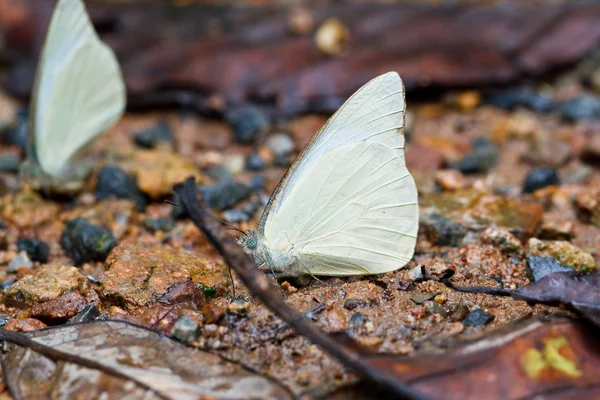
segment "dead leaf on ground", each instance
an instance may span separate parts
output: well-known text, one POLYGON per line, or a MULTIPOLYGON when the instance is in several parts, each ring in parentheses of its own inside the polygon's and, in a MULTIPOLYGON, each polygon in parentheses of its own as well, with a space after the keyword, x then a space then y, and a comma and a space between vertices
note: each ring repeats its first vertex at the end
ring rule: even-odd
POLYGON ((517 300, 523 300, 530 303, 556 306, 563 305, 577 312, 594 324, 600 327, 600 273, 583 273, 574 271, 572 272, 555 272, 527 285, 515 290, 483 287, 467 287, 455 285, 449 280, 454 272, 449 272, 441 281, 449 287, 457 291, 475 293, 483 293, 502 296, 510 296, 517 300))
POLYGON ((201 398, 222 399, 289 399, 293 397, 287 389, 273 380, 246 370, 234 363, 226 361, 216 355, 192 349, 153 331, 120 321, 103 321, 94 323, 70 325, 21 334, 2 332, 9 344, 1 359, 7 387, 15 399, 51 398, 156 399, 197 399, 201 398), (32 342, 27 347, 23 341, 15 345, 15 335, 32 342), (35 349, 36 345, 43 345, 42 349, 35 349), (75 362, 78 357, 83 363, 75 362))
MULTIPOLYGON (((498 333, 453 349, 441 355, 408 357, 367 354, 363 359, 374 368, 391 372, 420 392, 434 399, 527 399, 535 398, 554 399, 574 398, 587 399, 600 397, 600 345, 597 340, 597 334, 587 325, 566 318, 549 322, 535 320, 507 327, 498 333)), ((376 398, 371 387, 361 384, 333 394, 329 399, 365 399, 376 398)))

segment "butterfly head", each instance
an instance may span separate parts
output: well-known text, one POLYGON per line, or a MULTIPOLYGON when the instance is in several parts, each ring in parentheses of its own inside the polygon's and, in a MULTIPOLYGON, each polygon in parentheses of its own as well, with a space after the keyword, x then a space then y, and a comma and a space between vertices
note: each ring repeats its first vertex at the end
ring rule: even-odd
POLYGON ((245 252, 249 254, 253 254, 257 249, 259 244, 257 236, 255 231, 249 231, 242 234, 238 240, 238 242, 243 248, 245 252))

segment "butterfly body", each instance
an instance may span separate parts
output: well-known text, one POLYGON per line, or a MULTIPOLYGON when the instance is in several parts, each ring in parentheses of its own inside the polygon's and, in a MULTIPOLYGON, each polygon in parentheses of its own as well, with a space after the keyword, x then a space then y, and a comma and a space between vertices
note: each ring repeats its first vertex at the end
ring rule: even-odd
POLYGON ((309 143, 278 185, 263 214, 257 230, 244 234, 239 241, 246 252, 253 255, 258 263, 266 265, 279 274, 296 276, 302 274, 339 276, 377 274, 400 269, 412 258, 418 231, 418 206, 416 185, 405 164, 403 131, 405 107, 403 86, 398 74, 392 72, 377 77, 358 90, 330 119, 309 143))

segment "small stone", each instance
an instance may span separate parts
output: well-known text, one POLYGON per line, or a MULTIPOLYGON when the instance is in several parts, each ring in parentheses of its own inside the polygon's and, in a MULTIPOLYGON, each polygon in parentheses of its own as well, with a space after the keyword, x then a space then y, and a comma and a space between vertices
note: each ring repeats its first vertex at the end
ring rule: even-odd
POLYGON ((335 332, 342 331, 346 329, 347 321, 346 317, 342 311, 334 309, 328 312, 327 319, 328 324, 331 331, 335 332))
POLYGON ((275 134, 268 137, 265 144, 272 151, 276 158, 279 157, 287 157, 295 150, 296 146, 294 141, 288 134, 278 133, 280 134, 275 134))
POLYGON ((21 268, 32 268, 33 264, 28 255, 25 251, 21 251, 9 262, 7 270, 8 273, 13 273, 17 272, 21 268))
POLYGON ((120 154, 120 158, 119 165, 127 172, 135 176, 137 180, 137 185, 141 192, 153 199, 158 199, 172 195, 172 189, 175 184, 180 183, 192 175, 198 183, 202 180, 202 176, 196 165, 181 154, 177 153, 158 150, 136 150, 132 152, 120 154))
POLYGON ((314 19, 311 13, 304 8, 298 7, 292 10, 288 16, 288 27, 291 32, 297 35, 301 35, 301 36, 309 34, 311 32, 315 25, 314 19))
POLYGON ((576 195, 574 203, 577 208, 577 212, 579 219, 586 223, 590 223, 595 225, 600 226, 600 188, 596 187, 591 187, 582 190, 576 195))
POLYGON ((203 328, 203 335, 207 337, 217 337, 218 335, 218 326, 215 324, 206 324, 203 328))
POLYGON ((2 314, 0 314, 0 328, 4 328, 5 326, 11 319, 8 315, 2 314))
POLYGON ((544 257, 532 256, 527 258, 526 263, 526 271, 528 278, 532 281, 537 281, 545 276, 555 272, 566 272, 573 271, 573 268, 559 263, 553 258, 549 257, 544 257))
POLYGON ((90 304, 85 306, 82 310, 68 320, 67 323, 69 324, 90 322, 98 320, 105 320, 106 318, 99 310, 94 304, 90 304))
POLYGON ((155 218, 148 218, 144 219, 143 224, 145 228, 154 233, 158 231, 167 232, 171 231, 175 226, 176 224, 174 219, 170 217, 157 217, 155 218))
POLYGON ((531 151, 525 154, 523 158, 526 161, 538 167, 554 167, 554 168, 563 166, 571 157, 573 150, 571 145, 564 141, 546 137, 533 141, 531 151))
POLYGON ((137 146, 148 149, 153 149, 161 142, 167 143, 168 145, 173 146, 175 141, 172 131, 168 122, 166 121, 161 121, 161 122, 134 135, 134 141, 137 146))
POLYGON ((487 324, 494 319, 494 315, 486 312, 479 308, 475 308, 464 320, 463 323, 464 326, 482 326, 487 324))
POLYGON ((499 248, 499 250, 504 253, 519 253, 522 249, 522 244, 508 229, 499 227, 487 227, 480 236, 480 241, 485 244, 489 244, 499 248))
POLYGON ((147 203, 145 198, 138 188, 137 181, 135 177, 127 174, 124 170, 118 167, 110 166, 101 168, 95 190, 95 196, 97 200, 102 200, 114 196, 117 198, 132 200, 140 211, 145 210, 147 203))
POLYGON ((463 321, 469 314, 469 309, 466 305, 462 304, 452 304, 450 307, 450 316, 449 316, 451 321, 458 322, 463 321))
POLYGON ((60 240, 60 244, 67 254, 70 257, 78 264, 89 261, 104 261, 109 253, 117 244, 111 231, 99 226, 94 225, 82 218, 77 218, 68 222, 66 227, 61 236, 60 240))
POLYGON ((262 158, 260 154, 256 152, 251 152, 248 156, 246 160, 246 168, 250 170, 254 170, 255 171, 264 169, 268 165, 266 161, 262 158))
MULTIPOLYGON (((265 188, 266 182, 266 178, 265 176, 256 174, 255 176, 254 174, 251 180, 248 184, 248 188, 254 192, 259 191, 265 188)), ((268 202, 268 197, 267 200, 268 202)))
POLYGON ((363 314, 359 312, 355 312, 350 318, 349 322, 349 326, 352 330, 356 329, 365 323, 366 319, 366 318, 363 314))
POLYGON ((465 174, 486 173, 495 165, 499 154, 499 151, 497 147, 485 139, 478 139, 473 145, 473 150, 463 158, 450 166, 454 169, 456 169, 465 174))
POLYGON ((334 56, 341 55, 346 52, 350 39, 350 34, 348 28, 337 18, 332 17, 323 22, 323 23, 317 30, 315 34, 315 42, 318 49, 323 53, 327 55, 334 56))
POLYGON ((87 303, 87 301, 78 291, 72 291, 64 294, 55 299, 50 300, 50 301, 34 305, 31 310, 31 316, 46 320, 51 319, 64 319, 73 317, 78 313, 83 310, 87 303))
POLYGON ((448 299, 446 294, 439 294, 434 297, 434 301, 439 304, 444 304, 446 303, 448 299))
POLYGON ((594 257, 590 254, 580 249, 567 241, 545 241, 535 238, 531 238, 527 243, 525 251, 526 257, 538 256, 543 257, 549 257, 554 259, 558 262, 582 272, 591 271, 596 269, 596 263, 594 257))
POLYGON ((0 154, 0 172, 13 173, 19 173, 19 168, 21 161, 19 157, 13 153, 5 152, 0 154))
POLYGON ((452 190, 456 190, 464 188, 466 185, 465 177, 460 171, 454 170, 437 170, 435 176, 436 182, 441 189, 449 191, 452 190))
POLYGON ((228 304, 226 308, 227 312, 237 314, 244 314, 248 313, 251 307, 250 303, 243 300, 237 300, 228 304))
POLYGON ((467 232, 467 230, 460 224, 438 214, 424 214, 421 219, 421 223, 426 237, 433 244, 441 246, 460 246, 467 232))
POLYGON ((546 240, 571 240, 575 235, 575 227, 572 221, 568 221, 558 222, 547 220, 542 222, 542 224, 539 229, 538 238, 546 240))
POLYGON ((232 179, 227 179, 212 185, 203 185, 198 188, 202 193, 207 204, 211 207, 220 210, 230 209, 239 202, 248 198, 252 194, 252 190, 246 185, 242 183, 236 182, 232 179))
POLYGON ((54 220, 59 213, 60 207, 56 203, 45 200, 35 192, 24 191, 20 191, 13 195, 3 197, 0 202, 1 215, 3 219, 8 221, 20 228, 25 228, 30 229, 41 225, 47 222, 54 220))
POLYGON ((31 318, 27 318, 25 319, 14 319, 8 322, 4 327, 5 330, 16 332, 27 332, 39 330, 46 328, 48 326, 41 321, 37 319, 31 318))
POLYGON ((556 169, 552 168, 532 168, 526 177, 523 186, 523 193, 532 193, 547 186, 558 185, 560 184, 559 178, 557 174, 556 169))
POLYGON ((344 308, 348 310, 352 310, 358 307, 361 307, 367 305, 368 303, 358 299, 348 299, 344 301, 344 308))
POLYGON ((571 122, 594 119, 600 117, 600 98, 595 96, 586 94, 565 102, 562 106, 561 111, 561 116, 564 121, 571 122))
POLYGON ((34 305, 51 301, 59 297, 68 292, 78 292, 83 296, 88 296, 90 292, 90 287, 88 281, 79 271, 76 267, 70 267, 59 265, 47 264, 35 269, 33 274, 24 277, 13 284, 5 291, 5 301, 8 305, 22 309, 30 308, 34 305))
POLYGON ((228 210, 223 213, 223 219, 227 222, 234 223, 247 221, 251 219, 253 215, 248 215, 247 213, 240 209, 231 209, 233 210, 228 210))
POLYGON ((424 265, 420 264, 415 267, 409 270, 408 273, 409 279, 414 282, 421 282, 425 280, 426 280, 426 271, 424 265))
POLYGON ((188 316, 184 315, 177 320, 173 326, 171 330, 171 336, 179 340, 184 343, 189 343, 194 341, 198 339, 200 335, 200 328, 199 324, 188 316))
POLYGON ((25 239, 21 239, 17 241, 17 247, 20 252, 25 251, 29 257, 33 261, 38 261, 45 264, 48 260, 49 254, 49 246, 44 242, 36 238, 27 238, 25 239))
POLYGON ((12 126, 5 130, 2 130, 2 142, 9 145, 14 145, 20 148, 24 153, 26 149, 27 138, 28 124, 28 110, 25 106, 16 111, 16 122, 14 126, 12 126))
POLYGON ((433 299, 438 294, 434 292, 433 293, 429 293, 425 292, 426 293, 419 293, 414 295, 410 297, 411 300, 417 304, 422 304, 433 299))
POLYGON ((485 102, 505 110, 512 111, 520 107, 523 107, 535 112, 544 113, 552 111, 555 107, 555 103, 553 99, 545 94, 539 93, 528 88, 518 87, 520 88, 513 88, 492 94, 486 97, 485 102))
POLYGON ((434 301, 426 301, 422 304, 424 305, 426 311, 429 315, 438 314, 445 318, 447 317, 447 313, 443 307, 439 304, 434 301))
POLYGON ((252 106, 243 106, 238 108, 228 111, 225 116, 228 123, 233 131, 233 136, 236 142, 242 144, 247 144, 252 143, 256 136, 268 128, 269 124, 269 120, 265 113, 259 108, 252 106))
POLYGON ((586 163, 594 165, 600 165, 600 135, 596 133, 592 137, 588 139, 582 151, 581 158, 586 163))

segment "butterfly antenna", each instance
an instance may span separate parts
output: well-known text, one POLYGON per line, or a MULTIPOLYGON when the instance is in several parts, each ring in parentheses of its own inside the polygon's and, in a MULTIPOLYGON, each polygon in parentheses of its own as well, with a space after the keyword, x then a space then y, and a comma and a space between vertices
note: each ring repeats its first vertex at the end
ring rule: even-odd
POLYGON ((177 203, 170 200, 164 200, 166 204, 167 203, 171 205, 183 208, 183 205, 177 203))
POLYGON ((325 285, 325 283, 314 275, 303 263, 300 263, 300 264, 312 277, 314 279, 320 283, 324 285, 325 285))

